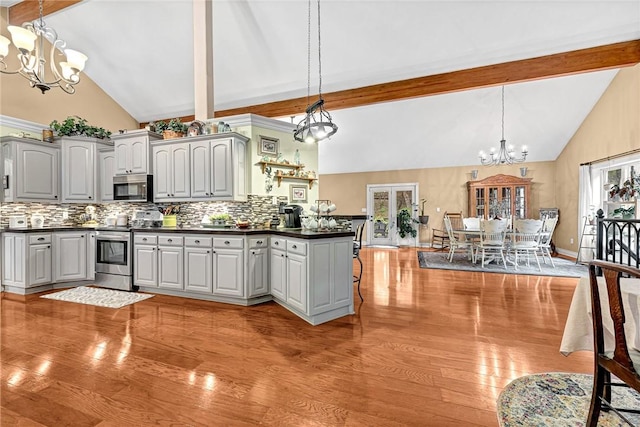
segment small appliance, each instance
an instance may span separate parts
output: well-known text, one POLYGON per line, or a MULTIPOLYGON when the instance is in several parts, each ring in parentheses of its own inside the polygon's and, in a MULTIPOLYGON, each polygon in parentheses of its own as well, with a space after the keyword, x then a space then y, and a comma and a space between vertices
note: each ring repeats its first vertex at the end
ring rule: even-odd
POLYGON ((27 228, 28 226, 27 219, 26 215, 15 215, 9 217, 9 227, 12 228, 27 228))
POLYGON ((39 214, 32 214, 30 220, 32 229, 33 228, 42 228, 44 225, 44 216, 39 214))
POLYGON ((303 210, 302 206, 296 205, 285 205, 284 210, 285 228, 301 228, 301 221, 300 216, 303 210))
POLYGON ((122 175, 114 176, 113 180, 114 200, 119 201, 153 202, 153 176, 144 174, 132 174, 130 175, 122 175))

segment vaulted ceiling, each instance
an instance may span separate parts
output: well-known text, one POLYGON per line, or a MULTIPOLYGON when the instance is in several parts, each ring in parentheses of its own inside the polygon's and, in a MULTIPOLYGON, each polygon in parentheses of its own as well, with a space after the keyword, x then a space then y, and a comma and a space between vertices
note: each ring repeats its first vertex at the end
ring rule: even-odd
MULTIPOLYGON (((340 129, 336 135, 320 145, 320 173, 334 173, 470 165, 476 165, 478 152, 499 144, 501 129, 500 84, 505 83, 505 137, 509 143, 530 147, 530 161, 554 160, 607 87, 619 67, 640 61, 640 1, 495 1, 323 0, 321 4, 322 40, 322 91, 327 94, 327 105, 340 129), (603 54, 593 51, 566 57, 565 52, 578 52, 597 46, 609 46, 603 54), (394 86, 387 83, 403 80, 408 84, 394 86), (547 60, 525 60, 546 56, 547 60), (365 91, 348 91, 369 86, 365 91)), ((84 0, 47 16, 46 21, 73 47, 90 56, 84 72, 140 122, 158 118, 194 115, 193 12, 191 0, 165 1, 129 0, 84 0)), ((304 108, 307 91, 307 1, 217 0, 213 1, 214 109, 222 113, 257 112, 290 117, 304 108)), ((311 95, 318 94, 315 1, 312 5, 311 95)), ((10 6, 13 1, 0 0, 0 6, 10 6)))

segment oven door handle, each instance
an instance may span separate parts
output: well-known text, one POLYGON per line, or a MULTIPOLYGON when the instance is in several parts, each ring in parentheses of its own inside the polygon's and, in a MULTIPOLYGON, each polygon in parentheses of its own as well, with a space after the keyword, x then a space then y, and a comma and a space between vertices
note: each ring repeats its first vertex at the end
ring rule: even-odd
POLYGON ((127 242, 127 244, 130 240, 130 238, 128 237, 124 237, 110 236, 98 235, 96 236, 97 240, 116 241, 127 242))

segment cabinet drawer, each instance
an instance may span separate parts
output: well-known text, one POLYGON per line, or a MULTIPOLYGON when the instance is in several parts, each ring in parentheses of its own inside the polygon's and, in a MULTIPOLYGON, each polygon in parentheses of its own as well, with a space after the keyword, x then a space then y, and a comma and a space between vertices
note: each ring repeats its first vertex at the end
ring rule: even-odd
POLYGON ((170 235, 159 235, 158 238, 158 245, 161 246, 182 246, 183 244, 183 240, 184 240, 182 236, 170 235))
POLYGON ((145 234, 135 234, 134 237, 134 244, 156 245, 157 243, 157 235, 149 234, 143 233, 145 234))
POLYGON ((242 249, 244 246, 244 238, 239 238, 228 237, 224 238, 213 238, 213 246, 216 248, 227 248, 242 249))
POLYGON ((50 234, 31 234, 33 235, 29 235, 29 244, 38 244, 51 243, 52 239, 52 235, 50 234))
POLYGON ((282 238, 276 238, 272 237, 271 240, 271 247, 274 248, 282 250, 286 250, 286 239, 282 238))
POLYGON ((287 252, 302 255, 306 255, 307 253, 307 244, 296 241, 287 241, 287 252))
POLYGON ((212 247, 212 238, 210 237, 192 236, 186 236, 185 239, 185 246, 190 247, 205 247, 209 248, 212 247))
POLYGON ((259 248, 264 248, 268 247, 269 240, 267 236, 263 236, 265 237, 257 238, 250 238, 249 241, 249 247, 250 249, 259 248))

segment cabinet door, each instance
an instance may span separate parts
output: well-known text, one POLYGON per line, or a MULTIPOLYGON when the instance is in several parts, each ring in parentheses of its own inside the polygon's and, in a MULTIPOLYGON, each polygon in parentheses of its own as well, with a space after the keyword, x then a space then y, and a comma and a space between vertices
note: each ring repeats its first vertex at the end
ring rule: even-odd
POLYGON ((213 141, 211 144, 211 163, 212 167, 211 176, 211 190, 213 197, 227 197, 232 196, 233 186, 231 140, 225 140, 213 141))
POLYGON ((153 163, 154 200, 157 201, 164 199, 170 199, 172 191, 171 160, 171 151, 169 146, 163 146, 159 147, 153 147, 152 151, 153 163))
POLYGON ((134 173, 147 174, 149 169, 148 164, 148 136, 136 136, 128 140, 129 144, 129 154, 130 162, 129 167, 130 173, 134 173))
POLYGON ((29 271, 28 286, 32 286, 49 283, 52 281, 52 255, 51 244, 38 244, 29 246, 29 271))
POLYGON ((83 141, 63 141, 63 201, 95 201, 94 185, 95 179, 94 156, 95 144, 83 141))
POLYGON ((9 285, 24 287, 26 280, 26 271, 25 248, 26 242, 25 235, 8 235, 6 234, 2 236, 3 248, 2 252, 3 256, 3 271, 2 284, 9 285))
POLYGON ((172 173, 173 179, 173 184, 172 197, 179 198, 186 198, 190 197, 190 167, 189 144, 179 144, 178 146, 174 146, 172 152, 172 165, 173 169, 172 173))
POLYGON ((213 293, 217 295, 244 297, 244 279, 243 271, 244 263, 243 250, 229 249, 214 249, 213 262, 213 282, 214 288, 213 293))
POLYGON ((88 238, 87 245, 87 280, 95 280, 96 251, 96 233, 94 232, 87 233, 88 238))
POLYGON ((116 154, 112 151, 100 151, 98 154, 99 176, 100 196, 100 201, 113 201, 114 196, 113 189, 113 178, 116 172, 115 168, 116 164, 116 154))
POLYGON ((17 143, 17 158, 15 184, 17 198, 48 200, 58 200, 58 188, 59 178, 58 174, 59 154, 59 150, 45 146, 40 147, 29 144, 23 144, 17 143))
POLYGON ((139 245, 135 245, 134 256, 134 283, 136 286, 149 287, 158 287, 157 276, 157 261, 156 246, 139 245))
POLYGON ((183 289, 183 247, 176 247, 162 246, 158 248, 158 288, 175 289, 183 289))
POLYGON ((212 270, 213 258, 212 249, 198 248, 193 248, 187 247, 185 250, 185 290, 198 292, 211 293, 213 288, 212 283, 212 270))
POLYGON ((131 163, 129 158, 130 156, 130 145, 128 140, 118 140, 114 143, 115 163, 115 174, 121 175, 129 173, 131 163))
POLYGON ((286 300, 286 253, 283 251, 272 249, 270 256, 270 286, 272 295, 282 300, 286 300))
POLYGON ((64 232, 62 233, 54 233, 55 263, 55 281, 58 282, 72 280, 85 280, 87 275, 87 232, 64 232))
POLYGON ((287 262, 287 296, 286 300, 289 305, 305 313, 307 312, 307 259, 303 256, 292 254, 288 254, 286 258, 287 262))
POLYGON ((249 273, 248 288, 248 296, 251 297, 265 295, 269 293, 269 281, 268 268, 269 264, 268 249, 251 249, 249 252, 248 275, 249 273))
POLYGON ((234 189, 234 200, 246 200, 248 192, 248 181, 247 177, 248 171, 247 164, 247 146, 244 141, 236 140, 234 142, 234 153, 235 159, 233 163, 234 183, 233 181, 234 189))
POLYGON ((191 143, 191 198, 201 198, 210 197, 210 191, 211 161, 209 153, 210 151, 210 141, 191 143))

